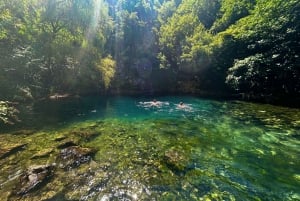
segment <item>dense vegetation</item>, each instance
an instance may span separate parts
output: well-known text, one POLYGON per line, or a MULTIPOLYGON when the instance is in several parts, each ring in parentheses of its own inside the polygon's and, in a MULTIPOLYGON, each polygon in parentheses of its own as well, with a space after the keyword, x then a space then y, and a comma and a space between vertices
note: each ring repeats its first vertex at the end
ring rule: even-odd
POLYGON ((266 99, 299 99, 300 93, 300 22, 300 2, 296 0, 154 0, 42 0, 0 0, 0 100, 17 101, 35 100, 57 94, 118 93, 141 92, 174 92, 228 94, 242 94, 249 98, 266 99))

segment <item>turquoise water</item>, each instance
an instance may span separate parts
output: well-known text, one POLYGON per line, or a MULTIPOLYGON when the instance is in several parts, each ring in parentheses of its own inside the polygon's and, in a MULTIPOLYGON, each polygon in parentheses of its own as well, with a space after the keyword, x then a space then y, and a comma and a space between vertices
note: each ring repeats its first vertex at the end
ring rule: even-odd
POLYGON ((26 144, 22 149, 0 158, 0 200, 193 200, 300 200, 300 110, 275 106, 234 101, 216 101, 187 96, 163 96, 165 97, 109 97, 105 98, 93 97, 59 101, 42 102, 27 108, 29 113, 21 117, 22 121, 16 130, 2 132, 0 145, 5 147, 22 143, 26 144), (53 163, 55 167, 50 179, 21 196, 14 193, 20 181, 17 177, 33 165, 44 165, 53 163), (75 167, 61 168, 64 163, 60 157, 62 144, 67 143, 95 150, 90 160, 75 167), (156 98, 159 104, 154 106, 148 102, 156 98), (177 106, 180 101, 184 102, 185 108, 177 106))

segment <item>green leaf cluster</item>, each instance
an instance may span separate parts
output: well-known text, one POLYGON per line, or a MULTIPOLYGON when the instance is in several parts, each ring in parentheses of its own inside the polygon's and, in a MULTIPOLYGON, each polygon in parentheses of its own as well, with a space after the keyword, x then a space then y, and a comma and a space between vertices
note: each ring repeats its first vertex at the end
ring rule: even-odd
POLYGON ((114 77, 116 69, 116 63, 112 58, 110 55, 102 59, 101 60, 99 64, 97 64, 98 71, 99 70, 101 72, 103 81, 104 83, 105 89, 108 89, 110 85, 112 80, 114 77))
POLYGON ((17 115, 19 112, 12 103, 5 101, 0 101, 0 125, 3 124, 13 124, 19 120, 17 116, 17 115))
POLYGON ((298 97, 300 93, 299 74, 299 22, 300 2, 295 0, 272 0, 268 1, 260 0, 253 0, 249 1, 243 0, 216 0, 212 1, 204 0, 183 0, 172 14, 160 20, 162 24, 159 28, 159 56, 161 67, 171 68, 177 71, 180 76, 183 72, 189 76, 177 77, 186 81, 196 76, 201 79, 197 81, 199 88, 219 88, 223 90, 226 85, 240 93, 249 93, 280 96, 287 94, 298 97))
POLYGON ((113 28, 112 19, 109 15, 109 11, 108 4, 104 1, 97 1, 89 0, 85 1, 69 0, 47 0, 43 1, 33 0, 24 0, 20 1, 14 0, 5 0, 0 2, 0 17, 1 21, 0 26, 0 55, 1 59, 0 70, 2 76, 0 82, 6 85, 10 85, 10 92, 1 93, 1 98, 13 98, 17 93, 19 87, 28 87, 35 98, 49 94, 56 93, 82 93, 97 89, 100 85, 101 75, 96 77, 97 68, 95 63, 107 55, 106 46, 113 28), (81 85, 82 81, 86 84, 81 85))

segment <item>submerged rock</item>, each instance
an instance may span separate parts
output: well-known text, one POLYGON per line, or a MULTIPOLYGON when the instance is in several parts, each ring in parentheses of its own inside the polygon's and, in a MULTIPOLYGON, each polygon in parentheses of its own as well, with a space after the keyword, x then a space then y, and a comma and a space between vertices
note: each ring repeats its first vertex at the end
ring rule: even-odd
POLYGON ((18 195, 24 195, 31 191, 32 191, 38 188, 47 183, 48 180, 52 177, 54 170, 55 164, 50 164, 52 165, 35 165, 31 166, 22 174, 21 175, 19 179, 20 183, 19 184, 16 188, 15 194, 18 195))
POLYGON ((34 130, 26 129, 21 129, 23 130, 19 130, 12 133, 15 135, 23 135, 28 136, 36 133, 38 131, 34 130))
POLYGON ((42 150, 33 155, 30 159, 34 159, 45 158, 50 156, 50 154, 52 154, 54 150, 52 148, 48 149, 42 150))
POLYGON ((164 161, 169 168, 173 171, 175 172, 179 172, 183 171, 187 168, 187 164, 188 160, 187 159, 182 151, 175 150, 173 149, 169 149, 171 150, 167 150, 164 155, 164 161))
POLYGON ((59 149, 63 149, 73 146, 77 146, 77 144, 75 142, 71 141, 65 141, 63 142, 56 147, 59 149))
POLYGON ((68 137, 64 136, 59 136, 55 138, 54 141, 59 142, 64 140, 68 137))
POLYGON ((85 140, 86 141, 90 141, 99 136, 101 133, 94 131, 83 131, 85 132, 81 132, 80 131, 79 136, 85 140))
POLYGON ((70 134, 74 136, 75 138, 79 138, 81 140, 86 141, 90 141, 94 139, 100 135, 101 135, 101 132, 95 130, 95 129, 97 126, 98 125, 93 125, 91 126, 87 129, 82 129, 70 132, 70 134))
POLYGON ((74 168, 80 166, 81 164, 89 162, 94 154, 95 154, 95 150, 88 148, 84 148, 77 146, 71 146, 61 150, 60 155, 59 159, 58 157, 59 163, 61 168, 68 169, 74 168))
POLYGON ((3 159, 9 156, 25 149, 26 143, 24 144, 20 143, 22 144, 8 144, 10 145, 2 144, 1 142, 0 147, 0 159, 3 159))

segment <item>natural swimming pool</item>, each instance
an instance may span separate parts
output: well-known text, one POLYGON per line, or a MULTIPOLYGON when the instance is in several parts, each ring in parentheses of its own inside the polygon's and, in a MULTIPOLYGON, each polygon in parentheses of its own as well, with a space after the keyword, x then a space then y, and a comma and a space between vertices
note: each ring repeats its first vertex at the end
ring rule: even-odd
POLYGON ((153 99, 146 97, 90 97, 59 101, 47 101, 27 107, 28 113, 21 118, 22 122, 17 129, 0 131, 0 200, 152 200, 300 200, 300 110, 275 106, 234 101, 217 101, 188 96, 165 96, 155 98, 162 103, 156 107, 145 103, 153 99), (179 108, 177 104, 182 101, 188 108, 179 108))

